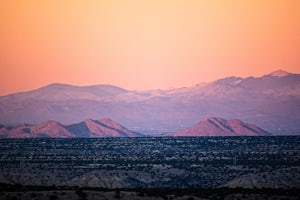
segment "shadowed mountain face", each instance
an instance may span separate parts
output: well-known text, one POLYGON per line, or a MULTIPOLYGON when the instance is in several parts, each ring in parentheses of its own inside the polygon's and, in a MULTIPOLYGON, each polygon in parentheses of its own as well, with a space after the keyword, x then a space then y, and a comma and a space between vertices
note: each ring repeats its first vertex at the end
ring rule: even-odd
MULTIPOLYGON (((229 119, 236 118, 255 124, 272 133, 289 134, 300 133, 300 75, 279 70, 263 76, 243 78, 237 77, 229 77, 209 83, 205 83, 190 87, 167 90, 129 91, 113 86, 101 85, 81 87, 59 84, 53 84, 33 91, 13 94, 0 97, 0 124, 40 123, 49 119, 54 119, 65 124, 71 124, 89 118, 96 119, 106 117, 112 118, 123 124, 131 130, 158 130, 158 132, 168 132, 189 127, 208 116, 218 116, 229 119)), ((77 125, 84 129, 84 125, 77 125)))
POLYGON ((130 131, 124 127, 115 122, 110 119, 104 118, 106 119, 95 120, 89 119, 79 123, 65 126, 56 121, 49 120, 40 124, 34 125, 7 126, 2 125, 0 129, 0 138, 34 138, 39 137, 62 138, 78 137, 91 138, 114 137, 137 137, 142 136, 138 133, 130 131))
POLYGON ((130 131, 112 120, 107 118, 102 118, 104 119, 96 120, 88 119, 83 122, 77 123, 79 124, 73 124, 65 127, 70 131, 72 132, 78 137, 93 137, 91 138, 98 137, 137 137, 141 136, 140 134, 130 131))
POLYGON ((190 128, 170 133, 169 133, 164 136, 258 136, 271 135, 271 134, 265 131, 260 128, 253 125, 254 124, 249 124, 237 119, 227 120, 220 118, 209 117, 198 123, 190 128))

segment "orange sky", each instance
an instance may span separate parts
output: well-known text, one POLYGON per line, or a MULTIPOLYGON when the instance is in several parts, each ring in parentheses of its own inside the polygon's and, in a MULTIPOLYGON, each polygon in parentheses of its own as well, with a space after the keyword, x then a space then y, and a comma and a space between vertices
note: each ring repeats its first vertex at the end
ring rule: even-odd
POLYGON ((160 0, 83 0, 0 0, 0 95, 21 91, 31 90, 55 82, 65 83, 77 85, 111 84, 123 87, 127 89, 149 89, 188 86, 205 81, 210 81, 223 77, 233 75, 244 77, 252 75, 259 76, 280 68, 295 73, 300 73, 300 0, 292 0, 172 0, 168 1, 160 0))

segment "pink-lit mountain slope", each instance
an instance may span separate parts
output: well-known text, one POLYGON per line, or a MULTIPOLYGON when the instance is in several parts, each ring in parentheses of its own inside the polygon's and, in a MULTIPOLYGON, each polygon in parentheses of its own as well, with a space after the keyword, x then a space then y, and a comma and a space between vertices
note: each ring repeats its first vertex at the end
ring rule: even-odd
MULTIPOLYGON (((287 72, 278 70, 259 77, 227 77, 208 83, 202 83, 194 86, 162 90, 132 91, 109 85, 98 85, 82 87, 56 83, 31 91, 12 94, 0 97, 0 124, 36 124, 49 119, 54 119, 64 124, 73 124, 89 118, 97 119, 108 117, 117 121, 132 130, 140 131, 169 132, 189 127, 208 116, 217 116, 228 119, 236 118, 250 122, 274 134, 287 135, 300 135, 300 75, 287 72)), ((83 129, 83 125, 78 125, 83 129)))
POLYGON ((56 121, 49 120, 40 124, 34 125, 24 125, 14 126, 4 125, 0 125, 0 138, 35 138, 39 137, 60 138, 65 138, 80 137, 91 138, 114 137, 136 137, 143 136, 138 133, 133 132, 129 130, 117 123, 110 119, 104 118, 105 119, 95 120, 89 119, 79 123, 75 124, 67 125, 63 125, 56 121))
POLYGON ((35 125, 19 125, 17 126, 3 125, 0 130, 0 138, 32 138, 43 137, 64 138, 75 137, 75 135, 66 129, 63 125, 56 121, 52 120, 48 120, 48 121, 35 125))
POLYGON ((258 136, 271 135, 271 134, 256 126, 252 124, 246 123, 240 120, 236 119, 226 120, 222 118, 209 117, 198 123, 190 128, 166 134, 166 136, 258 136))

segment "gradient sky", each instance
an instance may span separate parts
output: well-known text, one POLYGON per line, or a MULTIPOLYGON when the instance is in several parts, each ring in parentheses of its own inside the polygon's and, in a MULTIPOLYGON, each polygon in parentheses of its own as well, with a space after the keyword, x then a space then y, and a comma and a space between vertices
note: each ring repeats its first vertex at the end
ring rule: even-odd
POLYGON ((168 1, 160 0, 52 0, 0 0, 0 95, 21 91, 31 90, 54 82, 65 83, 77 85, 112 84, 128 89, 150 89, 187 86, 210 81, 223 77, 233 75, 244 77, 251 76, 260 76, 275 70, 280 69, 300 74, 300 0, 294 0, 172 0, 168 1))

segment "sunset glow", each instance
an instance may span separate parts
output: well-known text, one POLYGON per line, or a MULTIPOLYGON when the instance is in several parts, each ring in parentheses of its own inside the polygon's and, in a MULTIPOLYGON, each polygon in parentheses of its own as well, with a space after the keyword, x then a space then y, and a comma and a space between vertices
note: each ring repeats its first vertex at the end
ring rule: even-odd
POLYGON ((275 70, 280 69, 295 73, 300 73, 300 1, 296 0, 225 0, 175 0, 171 1, 163 0, 125 0, 121 1, 115 0, 102 1, 98 0, 42 0, 2 0, 0 4, 0 95, 34 89, 55 82, 78 85, 111 84, 125 88, 138 90, 188 86, 205 81, 211 81, 222 77, 234 75, 243 77, 252 76, 260 76, 275 70))

